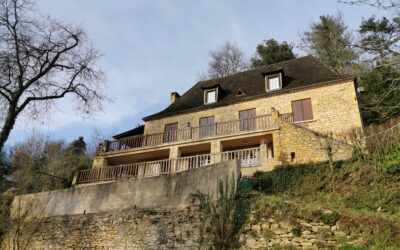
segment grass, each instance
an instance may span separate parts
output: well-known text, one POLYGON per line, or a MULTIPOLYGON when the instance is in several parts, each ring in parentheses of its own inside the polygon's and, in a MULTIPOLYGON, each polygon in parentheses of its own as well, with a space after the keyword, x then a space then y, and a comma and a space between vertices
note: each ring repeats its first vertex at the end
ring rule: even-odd
POLYGON ((279 215, 286 218, 302 218, 306 220, 316 220, 332 226, 337 222, 352 235, 363 237, 367 242, 365 246, 360 247, 346 246, 341 249, 400 249, 400 171, 385 171, 389 169, 396 169, 396 164, 400 165, 400 157, 397 161, 398 153, 396 152, 387 157, 387 163, 383 157, 380 161, 381 166, 370 165, 361 160, 355 161, 337 162, 335 170, 331 171, 327 163, 292 166, 283 166, 273 171, 266 173, 255 173, 260 179, 260 186, 255 188, 263 191, 264 195, 259 198, 258 208, 261 214, 266 213, 272 214, 277 210, 283 211, 279 215), (322 213, 326 210, 330 210, 330 213, 322 213), (386 168, 382 166, 391 166, 386 168))

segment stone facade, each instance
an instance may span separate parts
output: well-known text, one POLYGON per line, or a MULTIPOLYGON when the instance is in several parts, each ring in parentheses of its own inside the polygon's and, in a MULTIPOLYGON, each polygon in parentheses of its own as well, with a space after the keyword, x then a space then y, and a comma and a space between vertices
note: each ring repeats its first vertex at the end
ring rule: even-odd
POLYGON ((145 134, 160 133, 164 132, 164 128, 165 124, 178 122, 178 129, 183 129, 187 128, 188 121, 193 126, 199 126, 199 119, 203 117, 213 116, 216 123, 239 119, 239 111, 255 108, 257 116, 271 114, 271 106, 281 113, 292 113, 291 101, 311 98, 313 114, 314 119, 310 123, 309 128, 321 132, 335 132, 333 133, 343 132, 355 127, 361 127, 361 121, 356 94, 354 82, 352 80, 323 86, 316 86, 300 90, 287 93, 278 93, 274 95, 251 100, 246 100, 242 102, 205 110, 177 115, 155 120, 150 120, 145 123, 145 134))
MULTIPOLYGON (((200 153, 219 154, 225 150, 225 144, 235 141, 235 146, 239 148, 247 147, 243 142, 249 139, 255 141, 262 150, 261 155, 269 159, 273 157, 274 161, 263 161, 261 170, 267 171, 282 163, 305 163, 326 160, 326 152, 323 142, 313 133, 343 135, 354 129, 361 129, 362 125, 354 82, 350 80, 321 84, 306 88, 294 90, 287 92, 281 92, 271 95, 249 99, 244 99, 243 101, 214 108, 167 117, 159 119, 146 121, 144 134, 151 134, 162 133, 166 124, 178 123, 178 130, 199 126, 199 118, 214 116, 214 122, 219 123, 239 119, 239 110, 256 109, 256 116, 272 115, 272 108, 281 114, 292 113, 292 101, 310 98, 312 109, 313 119, 289 125, 273 119, 271 128, 263 131, 253 131, 225 136, 217 136, 213 138, 202 138, 192 141, 174 142, 146 148, 134 148, 119 152, 112 152, 102 153, 95 161, 93 167, 103 167, 109 165, 127 164, 133 161, 144 161, 153 157, 174 159, 182 156, 181 152, 184 147, 187 154, 191 149, 194 154, 200 153)), ((335 159, 347 159, 351 154, 351 147, 345 146, 335 150, 335 159)), ((251 173, 255 171, 248 169, 245 174, 251 173)))

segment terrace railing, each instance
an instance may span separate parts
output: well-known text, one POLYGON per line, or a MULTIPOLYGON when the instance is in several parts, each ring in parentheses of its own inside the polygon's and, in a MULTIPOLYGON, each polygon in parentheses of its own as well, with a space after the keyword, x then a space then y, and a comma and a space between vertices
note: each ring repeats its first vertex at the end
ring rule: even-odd
POLYGON ((78 171, 77 175, 76 184, 82 184, 103 181, 111 181, 128 178, 139 177, 148 177, 191 170, 210 165, 217 162, 238 159, 242 167, 256 166, 260 164, 260 148, 251 148, 246 149, 223 152, 219 154, 207 154, 184 157, 176 159, 169 159, 154 161, 142 162, 99 168, 82 170, 78 171))
POLYGON ((161 144, 168 143, 202 139, 207 138, 224 135, 232 135, 252 131, 263 130, 273 127, 270 114, 248 119, 237 120, 213 124, 208 126, 192 127, 186 129, 169 131, 163 133, 140 135, 125 138, 118 140, 108 142, 105 148, 105 152, 126 150, 127 149, 161 145, 161 144))
POLYGON ((286 122, 293 123, 294 119, 293 121, 293 113, 282 113, 284 114, 280 114, 279 117, 282 120, 286 122))

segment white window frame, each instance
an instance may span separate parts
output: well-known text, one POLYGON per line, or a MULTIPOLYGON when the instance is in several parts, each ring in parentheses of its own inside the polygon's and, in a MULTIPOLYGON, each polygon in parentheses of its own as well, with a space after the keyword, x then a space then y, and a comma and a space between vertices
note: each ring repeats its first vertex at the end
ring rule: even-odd
POLYGON ((204 104, 209 104, 216 103, 218 100, 218 90, 217 88, 213 88, 213 89, 204 90, 204 104), (210 93, 211 92, 215 92, 215 100, 211 102, 208 101, 208 93, 210 93))
POLYGON ((268 75, 265 76, 265 83, 266 91, 269 92, 277 91, 282 89, 282 74, 280 73, 276 74, 268 75), (278 88, 271 89, 269 83, 270 79, 276 79, 274 78, 278 78, 278 88))

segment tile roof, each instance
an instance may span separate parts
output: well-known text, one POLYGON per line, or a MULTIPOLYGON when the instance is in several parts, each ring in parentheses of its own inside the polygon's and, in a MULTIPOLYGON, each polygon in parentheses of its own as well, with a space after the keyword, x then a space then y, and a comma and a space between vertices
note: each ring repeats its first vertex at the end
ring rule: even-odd
POLYGON ((319 84, 326 82, 348 79, 350 76, 341 76, 312 56, 307 56, 295 59, 238 73, 228 76, 199 82, 192 87, 175 102, 162 111, 143 118, 146 121, 197 110, 212 108, 225 105, 250 98, 261 96, 266 96, 278 93, 319 84), (283 71, 283 86, 281 90, 267 93, 265 89, 265 75, 274 73, 283 71), (220 86, 218 100, 215 104, 204 104, 204 89, 208 88, 213 86, 220 86), (236 95, 239 89, 245 93, 242 95, 236 95))

